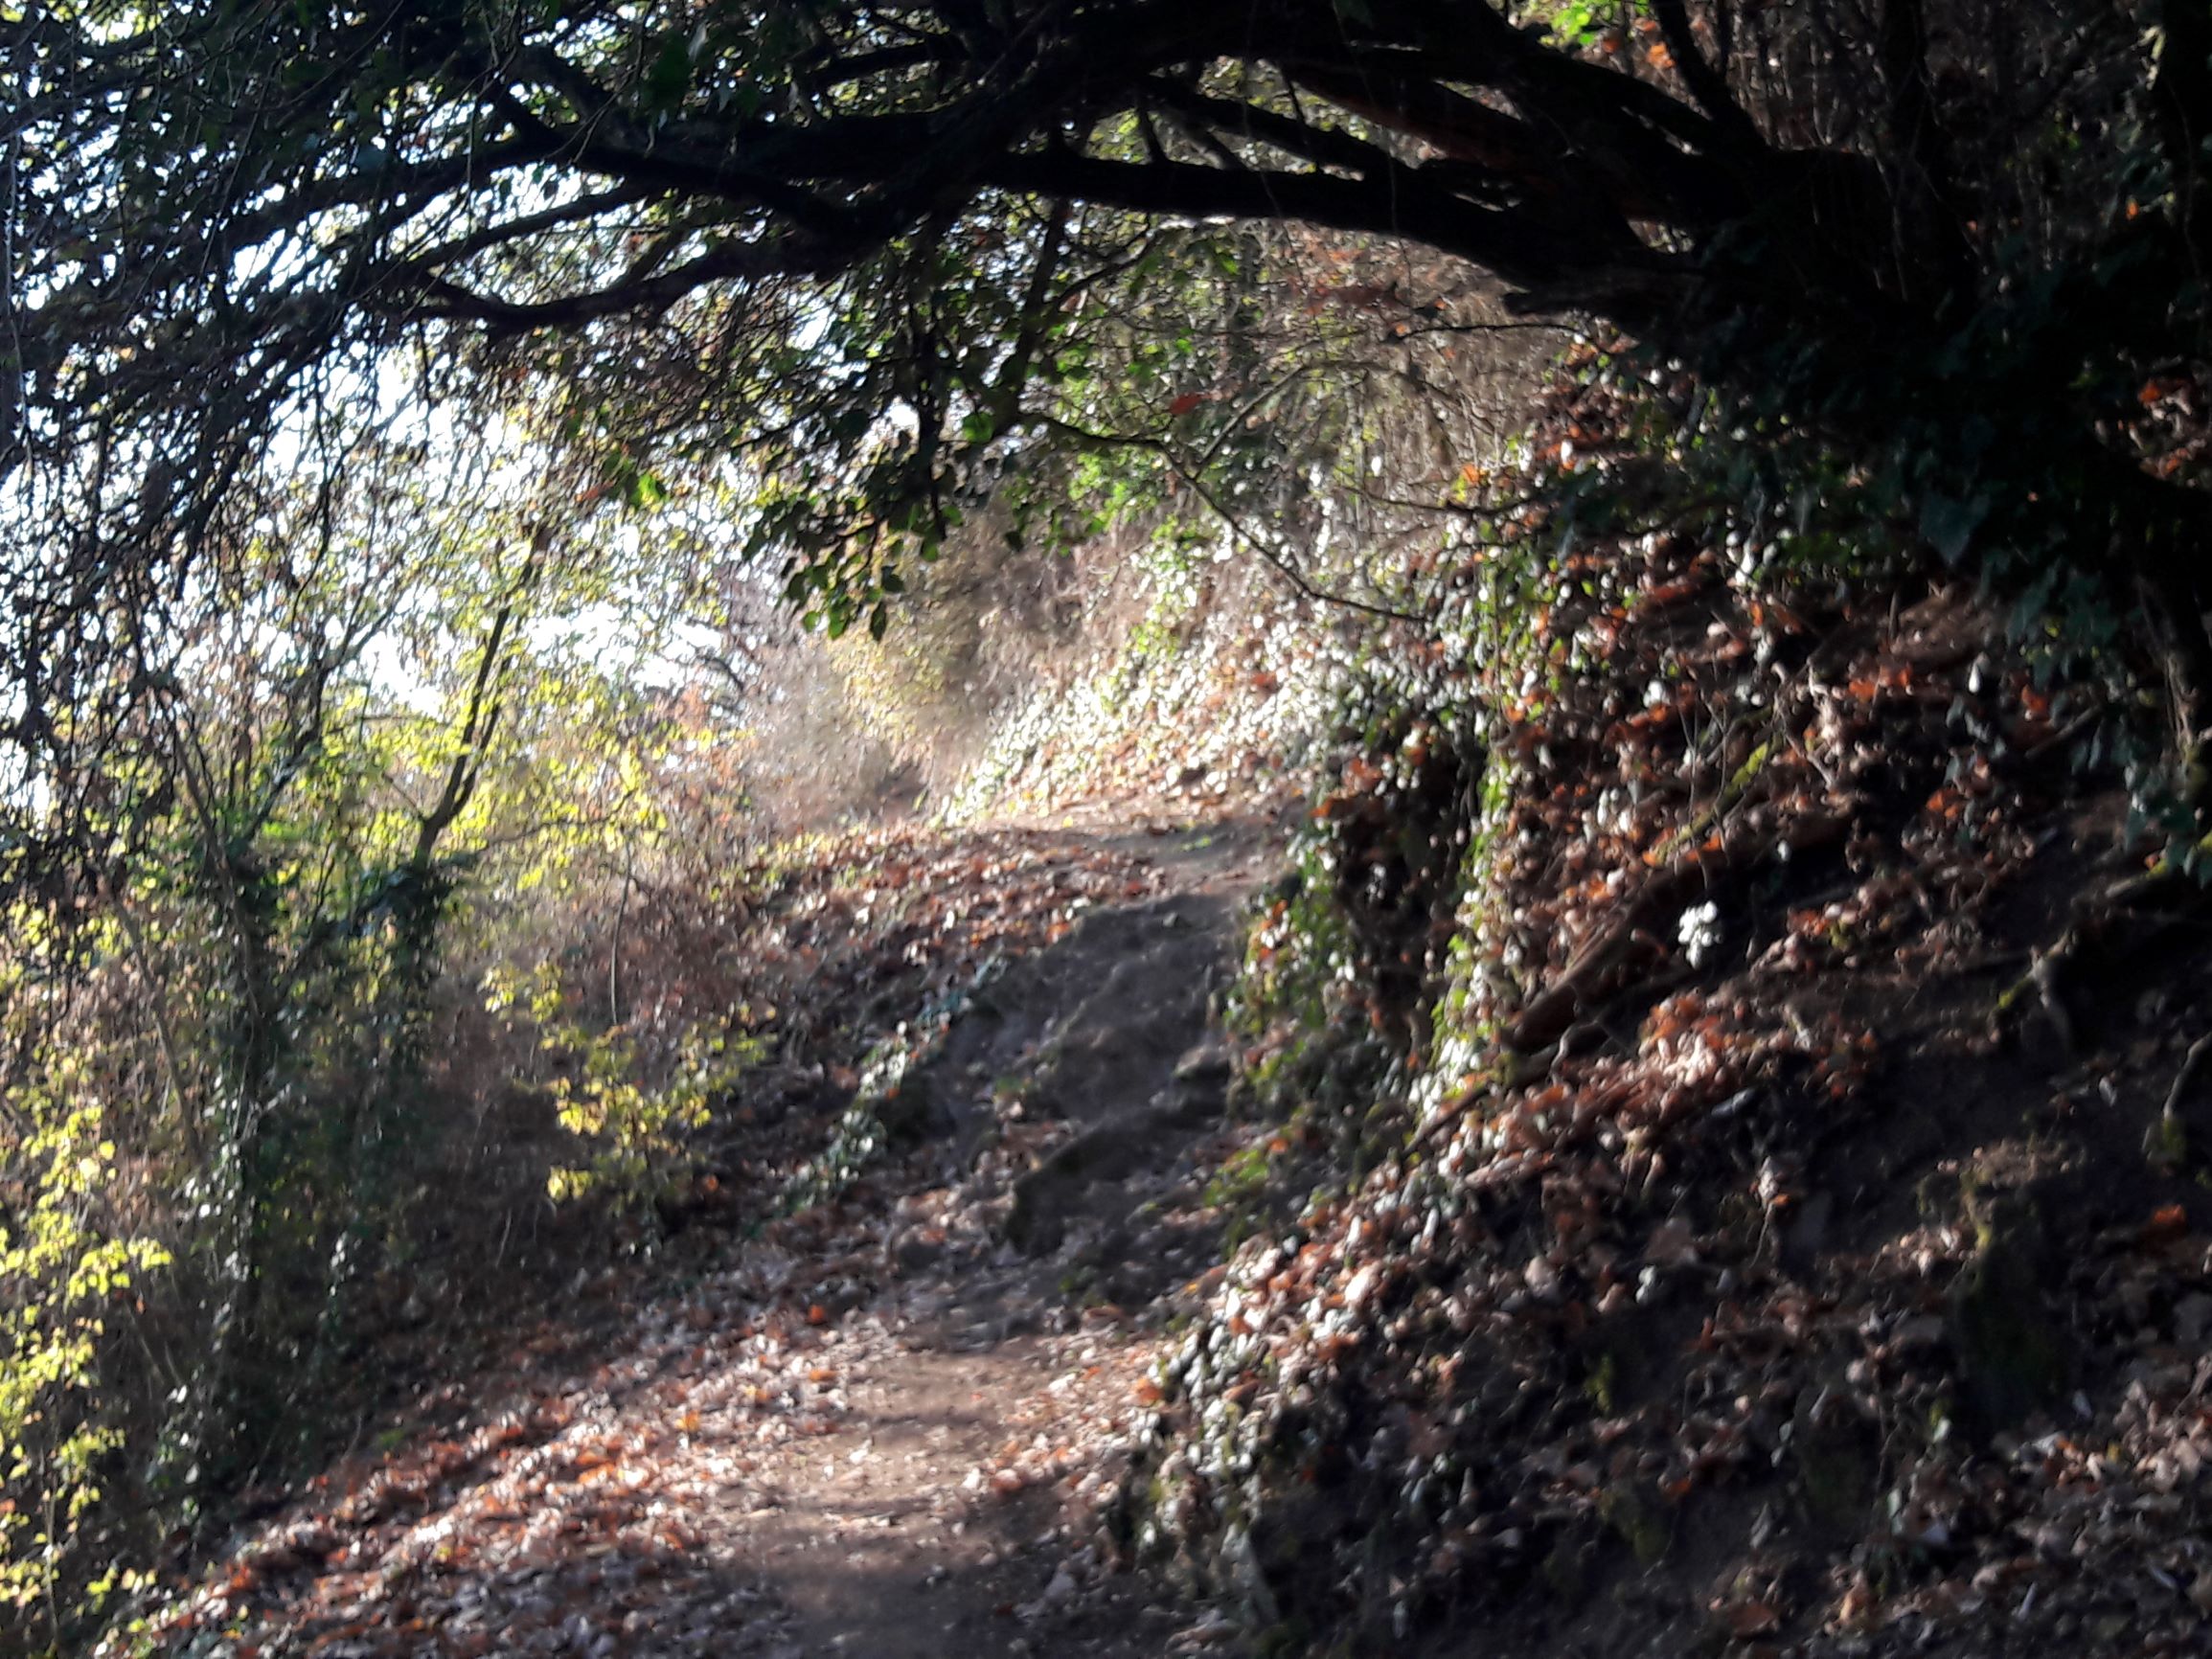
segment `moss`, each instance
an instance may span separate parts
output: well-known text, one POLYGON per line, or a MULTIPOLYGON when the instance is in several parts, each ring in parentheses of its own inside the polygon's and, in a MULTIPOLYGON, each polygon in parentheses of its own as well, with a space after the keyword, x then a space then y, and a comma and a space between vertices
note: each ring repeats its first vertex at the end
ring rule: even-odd
POLYGON ((1664 1558, 1672 1543, 1672 1528, 1653 1495, 1636 1486, 1625 1484, 1607 1490, 1598 1501, 1600 1517, 1629 1547, 1639 1566, 1649 1568, 1664 1558))
POLYGON ((1839 1539, 1863 1534, 1881 1488, 1881 1436, 1875 1424, 1836 1394, 1808 1393, 1793 1419, 1791 1438, 1803 1504, 1808 1519, 1818 1529, 1839 1539))
POLYGON ((1612 1417, 1618 1413, 1619 1362, 1615 1353, 1608 1351, 1600 1354, 1584 1382, 1583 1388, 1585 1395, 1602 1416, 1612 1417))
POLYGON ((1266 1188, 1268 1160, 1266 1146, 1252 1146, 1233 1155, 1219 1168, 1206 1186, 1203 1196, 1205 1204, 1218 1208, 1235 1210, 1256 1199, 1266 1188))
POLYGON ((1570 1606, 1581 1602, 1587 1596, 1590 1574, 1590 1552, 1586 1543, 1571 1534, 1562 1534, 1538 1568, 1538 1574, 1545 1587, 1557 1601, 1570 1606))
POLYGON ((2031 1206, 2014 1197, 1994 1201, 1976 1216, 1977 1252, 1951 1286, 1947 1319, 1964 1381, 1964 1401, 1984 1430, 2008 1426, 2063 1397, 2071 1373, 2071 1358, 2063 1333, 2046 1306, 2040 1283, 2046 1247, 2041 1220, 2031 1206))
POLYGON ((1914 1186, 1913 1193, 1916 1216, 1923 1223, 1936 1220, 1945 1214, 1942 1180, 1934 1170, 1922 1175, 1914 1186))
POLYGON ((1714 824, 1733 808, 1768 761, 1772 749, 1771 741, 1760 741, 1733 772, 1719 794, 1662 843, 1657 854, 1661 858, 1670 857, 1681 848, 1701 841, 1714 824))
POLYGON ((2178 1173, 2188 1168, 2191 1162, 2189 1137, 2186 1124, 2178 1114, 2166 1112, 2154 1122, 2145 1135, 2144 1148, 2147 1160, 2154 1170, 2166 1174, 2178 1173))

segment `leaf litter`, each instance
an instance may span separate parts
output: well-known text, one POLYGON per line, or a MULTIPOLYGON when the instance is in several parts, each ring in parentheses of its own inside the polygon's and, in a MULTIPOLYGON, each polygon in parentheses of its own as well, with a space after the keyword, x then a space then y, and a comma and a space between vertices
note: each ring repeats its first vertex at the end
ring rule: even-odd
MULTIPOLYGON (((1583 534, 1557 564, 1528 657, 1459 662, 1460 701, 1480 707, 1491 797, 1459 908, 1401 947, 1444 982, 1434 1040, 1404 1046, 1355 1130, 1370 1167, 1300 1196, 1316 1165, 1287 1159, 1278 1220, 1242 1244, 1213 1303, 1154 1375, 1162 1412, 1137 1473, 1139 1546, 1267 1630, 1340 1630, 1378 1652, 1478 1629, 1483 1652, 1831 1653, 2200 1650, 2212 1634, 2212 1546, 2205 1545, 2211 1243, 2190 1127, 2159 1115, 2208 985, 2192 931, 2113 878, 2130 835, 2104 714, 2057 697, 1972 592, 1940 580, 1796 581, 1687 534, 1583 534)), ((1422 790, 1416 736, 1352 754, 1317 807, 1309 869, 1356 896, 1405 855, 1366 827, 1403 822, 1422 790)), ((1311 1041, 1311 1011, 1294 1006, 1246 1041, 1244 1070, 1265 1079, 1311 1041)), ((1403 1022, 1372 974, 1337 991, 1346 1031, 1390 1033, 1403 1022)), ((1294 898, 1278 898, 1255 938, 1263 953, 1290 952, 1294 898)))
MULTIPOLYGON (((169 1598, 143 1638, 154 1651, 213 1655, 938 1652, 1153 1652, 1201 1617, 1173 1598, 1136 1597, 1102 1518, 1119 1497, 1167 1305, 1132 1309, 1061 1292, 1070 1258, 1098 1239, 1086 1223, 1059 1254, 1025 1255, 1004 1239, 1013 1187, 1074 1128, 1021 1080, 1040 1074, 1119 1087, 1171 1088, 1180 1050, 1156 1052, 1150 1002, 1106 995, 1129 928, 1145 931, 1185 894, 1241 880, 1265 852, 1264 830, 1192 833, 1156 821, 1112 838, 1045 830, 903 831, 826 844, 811 860, 753 874, 744 903, 720 919, 648 915, 631 976, 649 1009, 715 995, 773 1015, 768 1056, 698 1141, 699 1172, 667 1213, 677 1229, 660 1254, 603 1268, 513 1335, 483 1374, 431 1390, 385 1436, 392 1449, 331 1468, 169 1598), (823 1181, 819 1154, 866 1092, 863 1068, 886 1043, 913 1051, 905 1086, 934 1103, 919 1132, 892 1134, 823 1181), (1129 1075, 1072 1069, 1057 1048, 1121 1036, 1139 1053, 1129 1075), (958 1008, 936 1024, 873 1011, 958 1008), (1013 963, 996 1008, 984 965, 1013 963), (653 978, 656 948, 687 977, 653 978), (681 928, 682 945, 653 944, 655 930, 681 928), (1022 994, 1038 1029, 1024 1039, 1022 994)), ((1184 1194, 1146 1215, 1162 1233, 1200 1200, 1177 1164, 1109 1184, 1106 1210, 1140 1208, 1178 1184, 1184 1194)), ((1163 915, 1199 959, 1226 959, 1226 903, 1163 915)), ((1184 1124, 1177 1148, 1221 1135, 1219 1118, 1184 1124)), ((1204 985, 1178 989, 1199 1033, 1204 985)), ((1082 1102, 1078 1120, 1143 1102, 1082 1102)))

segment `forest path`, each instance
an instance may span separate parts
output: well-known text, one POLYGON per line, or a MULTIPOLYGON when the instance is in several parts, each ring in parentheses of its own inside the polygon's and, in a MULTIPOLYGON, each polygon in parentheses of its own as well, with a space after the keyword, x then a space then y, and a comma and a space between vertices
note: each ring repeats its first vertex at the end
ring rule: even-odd
POLYGON ((1173 830, 1156 823, 1031 833, 1048 854, 1123 859, 1145 875, 1127 902, 1096 904, 983 988, 899 1093, 927 1118, 929 1132, 831 1202, 718 1246, 683 1278, 630 1283, 585 1345, 523 1341, 506 1374, 449 1385, 424 1402, 432 1423, 350 1469, 334 1470, 249 1539, 158 1626, 165 1650, 235 1658, 412 1654, 763 1655, 780 1659, 1236 1651, 1231 1629, 1141 1575, 1116 1571, 1109 1511, 1125 1458, 1150 1417, 1148 1378, 1171 1314, 1193 1304, 1220 1249, 1208 1178, 1253 1132, 1224 1119, 1228 1063, 1209 1027, 1210 1000, 1232 971, 1243 901, 1280 867, 1277 827, 1256 819, 1173 830))
POLYGON ((786 1659, 845 1653, 901 1659, 975 1654, 1152 1655, 1226 1636, 1131 1576, 1112 1574, 1095 1502, 1111 1496, 1114 1454, 1146 1411, 1140 1398, 1169 1299, 1219 1258, 1217 1225, 1204 1201, 1206 1176, 1221 1156, 1226 1062, 1209 1040, 1208 997, 1227 981, 1243 900, 1274 871, 1268 840, 1248 823, 1133 838, 1165 879, 1162 896, 1093 911, 1064 939, 1009 968, 918 1079, 950 1117, 938 1183, 899 1198, 889 1248, 901 1275, 845 1328, 848 1414, 840 1435, 797 1443, 776 1474, 776 1507, 751 1519, 751 1554, 776 1600, 765 1651, 786 1659))

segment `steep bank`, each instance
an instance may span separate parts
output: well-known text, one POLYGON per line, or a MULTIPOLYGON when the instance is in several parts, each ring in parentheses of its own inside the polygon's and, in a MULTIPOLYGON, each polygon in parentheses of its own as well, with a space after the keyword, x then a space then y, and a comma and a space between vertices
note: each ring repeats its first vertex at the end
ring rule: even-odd
MULTIPOLYGON (((1247 1104, 1281 1123, 1223 1292, 1160 1373, 1169 1409, 1131 1495, 1135 1552, 1232 1605, 1282 1651, 1591 1652, 2183 1651, 2205 1640, 2212 1561, 2201 1537, 2212 1220, 2202 1178, 2205 1049, 2190 1013, 2212 989, 2199 888, 2141 875, 2160 843, 2129 818, 2127 704, 1966 586, 1902 560, 1803 574, 1726 523, 1663 533, 1580 528, 1516 602, 1523 631, 1447 653, 1442 674, 1377 690, 1255 934, 1235 1021, 1247 1104)), ((1577 466, 1633 461, 1600 385, 1566 398, 1552 429, 1577 432, 1577 466)))

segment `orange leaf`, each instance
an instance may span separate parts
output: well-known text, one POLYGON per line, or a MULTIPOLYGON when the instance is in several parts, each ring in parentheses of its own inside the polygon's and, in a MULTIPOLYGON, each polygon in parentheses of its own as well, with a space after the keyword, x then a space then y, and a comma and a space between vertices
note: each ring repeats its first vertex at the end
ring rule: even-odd
POLYGON ((2150 1247, 2170 1242, 2186 1235, 2190 1231, 2186 1208, 2179 1204, 2172 1204, 2156 1209, 2141 1230, 2140 1239, 2143 1246, 2150 1247))
POLYGON ((1723 1626, 1735 1637, 1744 1638, 1771 1633, 1780 1626, 1780 1615, 1772 1605, 1764 1602, 1752 1601, 1717 1610, 1723 1626))

